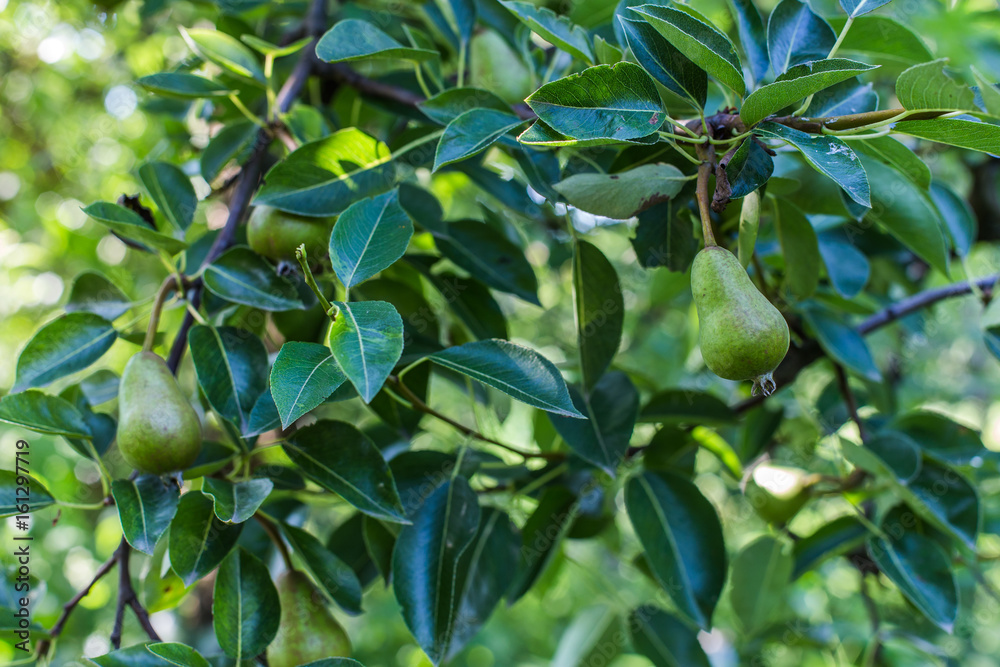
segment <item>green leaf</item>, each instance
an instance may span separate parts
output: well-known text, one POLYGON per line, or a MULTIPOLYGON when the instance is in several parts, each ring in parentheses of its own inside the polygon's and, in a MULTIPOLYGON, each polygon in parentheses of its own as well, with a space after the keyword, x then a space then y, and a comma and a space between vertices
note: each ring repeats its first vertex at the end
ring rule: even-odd
POLYGON ((958 613, 958 594, 956 580, 947 555, 939 544, 929 537, 910 530, 900 532, 899 527, 895 527, 895 538, 888 542, 875 536, 868 540, 868 553, 883 574, 898 586, 903 595, 930 620, 947 632, 951 632, 958 613))
POLYGON ((581 665, 600 664, 615 656, 623 647, 624 634, 618 624, 618 611, 608 604, 600 603, 576 611, 560 637, 556 650, 549 667, 576 667, 581 665))
POLYGON ((785 264, 784 286, 799 299, 805 299, 811 296, 818 286, 821 261, 817 236, 812 225, 803 213, 793 204, 786 199, 780 198, 776 200, 774 223, 785 264))
POLYGON ((894 126, 893 131, 927 140, 995 155, 1000 153, 1000 126, 978 121, 960 119, 901 121, 894 126))
MULTIPOLYGON (((839 54, 852 53, 862 57, 883 59, 910 65, 926 62, 933 59, 933 55, 920 37, 915 34, 910 28, 887 16, 877 15, 856 18, 838 50, 839 54)), ((831 25, 839 34, 847 20, 843 18, 837 17, 829 20, 831 25)))
POLYGON ((63 316, 43 326, 27 343, 18 358, 15 384, 11 391, 19 392, 29 388, 47 385, 56 380, 86 368, 99 359, 111 348, 117 338, 117 331, 108 321, 97 315, 85 312, 75 312, 63 316))
POLYGON ((760 83, 765 77, 770 65, 769 55, 767 49, 767 41, 766 30, 759 11, 751 0, 727 0, 737 27, 740 41, 747 59, 753 79, 760 83))
POLYGON ((957 194, 952 188, 940 181, 936 181, 930 185, 930 196, 939 211, 949 233, 952 247, 960 257, 967 257, 978 234, 978 222, 968 202, 957 194))
POLYGON ((693 483, 682 477, 669 473, 656 474, 647 472, 631 478, 626 485, 625 494, 626 509, 644 550, 647 561, 660 584, 677 606, 680 612, 703 629, 711 627, 711 617, 721 594, 726 575, 726 553, 719 519, 714 508, 693 483))
POLYGON ((248 120, 230 123, 220 130, 209 142, 202 153, 200 159, 200 173, 207 182, 211 183, 228 163, 234 160, 239 161, 247 155, 254 145, 259 133, 259 127, 248 120))
POLYGON ((676 166, 668 164, 647 164, 626 171, 610 174, 588 172, 575 174, 553 185, 554 189, 566 198, 567 203, 587 212, 615 219, 627 219, 659 203, 674 197, 688 181, 676 166))
POLYGON ((284 46, 279 46, 251 34, 244 34, 240 36, 240 40, 263 55, 270 55, 275 58, 281 57, 293 54, 301 50, 311 42, 312 38, 308 36, 302 38, 284 46))
POLYGON ((681 196, 655 206, 639 214, 634 238, 630 240, 641 266, 649 269, 664 266, 671 271, 686 272, 698 250, 698 243, 694 236, 692 220, 687 206, 679 203, 685 197, 681 196))
POLYGON ((798 64, 826 58, 836 41, 836 34, 826 21, 812 11, 808 3, 797 0, 782 0, 772 12, 768 20, 767 37, 767 44, 771 65, 775 73, 779 74, 798 64))
POLYGON ((502 112, 510 113, 511 109, 507 103, 493 92, 485 89, 473 87, 457 87, 445 90, 421 102, 417 103, 417 107, 430 119, 442 125, 447 125, 458 116, 475 109, 489 109, 502 112))
POLYGON ((3 396, 0 400, 0 421, 18 426, 37 432, 64 436, 70 438, 91 438, 91 432, 81 414, 73 404, 62 398, 47 395, 37 390, 29 390, 24 392, 3 396))
POLYGON ((871 207, 871 194, 869 186, 869 178, 866 172, 867 163, 863 166, 854 151, 842 140, 836 137, 823 135, 812 135, 777 123, 765 122, 755 129, 755 133, 762 136, 779 139, 795 147, 812 167, 831 178, 855 201, 865 207, 871 207))
POLYGON ((709 661, 697 638, 697 633, 685 623, 673 615, 652 604, 639 607, 629 614, 628 625, 633 645, 637 651, 648 658, 655 667, 710 667, 709 661))
POLYGON ((730 199, 739 199, 745 197, 767 183, 774 171, 774 163, 771 157, 763 147, 755 140, 748 138, 742 142, 727 167, 727 174, 731 187, 730 199))
POLYGON ((989 82, 980 71, 973 67, 970 68, 978 87, 978 94, 982 99, 982 106, 988 114, 994 117, 1000 117, 1000 91, 995 84, 989 82))
POLYGON ((19 474, 13 471, 0 470, 0 519, 20 514, 35 512, 51 505, 55 502, 43 484, 29 475, 19 474), (28 498, 23 494, 26 487, 28 491, 28 498), (26 502, 28 507, 23 507, 26 502))
POLYGON ((527 122, 509 112, 485 108, 475 108, 463 113, 449 122, 438 144, 434 162, 433 171, 437 171, 443 166, 464 160, 481 152, 489 147, 510 131, 527 122))
POLYGON ((840 0, 840 4, 850 17, 856 17, 865 14, 891 2, 891 0, 840 0))
POLYGON ((189 178, 178 167, 166 162, 148 162, 138 169, 138 176, 144 187, 163 215, 179 230, 186 230, 193 220, 198 201, 194 188, 189 178))
POLYGON ((244 524, 226 524, 216 517, 211 499, 199 491, 189 491, 181 497, 176 513, 170 525, 168 539, 171 567, 184 583, 189 586, 208 574, 222 562, 235 545, 244 524))
POLYGON ((253 408, 250 415, 247 430, 243 435, 248 438, 260 435, 270 430, 277 428, 282 424, 272 394, 272 390, 268 389, 260 395, 253 408))
POLYGON ((386 379, 399 360, 403 349, 403 323, 398 313, 390 303, 379 301, 353 302, 354 303, 334 302, 340 311, 329 332, 328 344, 338 364, 366 403, 370 402, 381 389, 386 379))
POLYGON ((248 331, 227 326, 217 328, 204 325, 195 325, 190 331, 188 336, 192 359, 201 388, 212 407, 220 415, 238 426, 242 432, 247 430, 250 414, 258 398, 267 388, 268 363, 266 350, 260 339, 248 331))
POLYGON ((565 382, 558 370, 552 363, 533 350, 504 340, 488 339, 451 347, 428 356, 434 362, 484 383, 534 407, 556 414, 580 418, 584 417, 573 405, 565 382))
MULTIPOLYGON (((60 397, 70 401, 79 411, 91 434, 91 441, 81 439, 67 438, 68 444, 81 455, 95 460, 104 455, 117 435, 117 421, 108 414, 92 411, 90 402, 83 390, 82 383, 78 385, 71 385, 61 392, 60 397)), ((117 396, 117 381, 115 387, 115 396, 117 396)))
POLYGON ((513 294, 535 305, 540 305, 537 295, 538 283, 533 269, 520 248, 495 229, 479 221, 463 220, 447 224, 447 236, 436 236, 435 242, 442 255, 492 288, 513 294))
POLYGON ((362 586, 355 572, 335 554, 324 546, 315 536, 300 528, 286 524, 281 524, 281 529, 290 545, 292 552, 296 554, 326 594, 346 611, 352 614, 361 614, 362 586))
POLYGON ((228 524, 242 523, 250 519, 267 498, 273 488, 273 482, 269 479, 264 478, 235 482, 231 482, 223 479, 205 478, 201 491, 213 499, 215 515, 221 520, 228 524))
POLYGON ((718 80, 741 96, 747 91, 743 76, 742 65, 734 45, 725 34, 717 29, 706 18, 690 7, 682 5, 664 6, 649 4, 631 10, 639 14, 685 56, 718 80))
POLYGON ((613 476, 627 450, 639 410, 639 392, 625 373, 615 371, 605 374, 587 394, 571 387, 570 392, 576 407, 588 419, 582 420, 550 414, 549 417, 559 434, 574 453, 613 476))
POLYGON ((881 478, 892 479, 905 483, 913 479, 922 467, 921 455, 917 444, 906 435, 889 431, 880 433, 860 446, 841 438, 841 449, 847 459, 855 465, 881 478))
POLYGON ((354 127, 342 129, 322 139, 300 146, 266 173, 265 183, 255 198, 254 204, 266 204, 289 212, 311 216, 336 216, 354 202, 369 196, 383 192, 394 186, 395 169, 389 147, 354 127))
POLYGON ((637 65, 626 61, 613 65, 600 65, 546 84, 530 95, 526 101, 544 123, 560 134, 578 140, 631 140, 645 137, 657 131, 665 119, 658 91, 649 76, 637 65))
POLYGON ((286 429, 296 420, 321 404, 346 381, 347 377, 338 365, 329 348, 321 344, 292 341, 284 343, 273 364, 270 375, 271 389, 270 394, 273 398, 273 404, 280 416, 281 428, 286 429))
POLYGON ((168 642, 148 644, 146 646, 147 651, 171 664, 180 667, 211 667, 209 662, 200 654, 192 648, 184 644, 168 642))
POLYGON ((190 48, 203 58, 239 75, 255 79, 262 82, 265 80, 264 74, 254 53, 232 36, 214 29, 186 29, 181 27, 180 32, 190 48))
POLYGON ((580 239, 576 244, 573 267, 573 278, 578 347, 580 356, 582 383, 585 390, 592 388, 610 365, 618 350, 621 341, 624 317, 624 302, 617 274, 613 266, 597 247, 580 239))
POLYGON ((366 549, 384 580, 389 583, 391 577, 391 559, 396 537, 380 522, 366 515, 363 520, 362 532, 366 549))
POLYGON ((111 490, 117 507, 124 536, 133 548, 145 554, 152 555, 157 542, 169 526, 177 510, 179 499, 179 490, 174 483, 165 481, 156 475, 142 475, 133 480, 127 479, 113 480, 111 490))
POLYGON ((747 126, 752 126, 774 113, 795 102, 803 99, 835 84, 876 68, 875 67, 851 60, 837 58, 833 59, 812 61, 793 67, 778 77, 775 81, 752 92, 747 96, 740 110, 740 117, 747 126))
POLYGON ((453 273, 442 272, 431 276, 431 281, 446 299, 450 307, 466 326, 476 339, 498 338, 508 338, 507 318, 488 288, 480 281, 474 279, 461 277, 453 273))
POLYGON ((619 20, 629 47, 638 63, 658 82, 672 92, 690 102, 696 109, 704 108, 707 94, 707 75, 704 70, 690 60, 669 42, 655 29, 645 21, 628 19, 620 16, 619 20))
POLYGON ((205 268, 203 277, 205 285, 212 293, 228 301, 270 311, 284 311, 304 308, 295 285, 285 278, 278 275, 270 264, 259 255, 245 246, 237 246, 228 250, 205 268))
POLYGON ((567 17, 558 15, 550 9, 537 6, 530 2, 520 2, 508 0, 500 0, 500 4, 510 11, 527 27, 547 41, 573 56, 592 64, 595 60, 587 31, 575 24, 567 17))
POLYGON ((874 157, 905 175, 919 187, 925 189, 929 188, 931 181, 930 169, 923 160, 915 154, 908 147, 891 137, 885 136, 856 143, 858 152, 874 157))
POLYGON ((599 35, 595 35, 594 40, 594 48, 597 64, 614 64, 622 60, 624 55, 623 51, 616 46, 599 35))
POLYGON ((880 185, 872 191, 872 210, 867 213, 865 220, 874 221, 884 228, 904 245, 936 269, 947 275, 949 271, 946 243, 942 231, 943 224, 939 213, 927 194, 902 174, 878 161, 862 155, 861 159, 869 178, 880 185))
POLYGON ((371 23, 358 19, 346 19, 338 22, 322 36, 316 46, 316 54, 319 59, 328 62, 342 62, 366 59, 381 59, 404 60, 420 62, 440 56, 436 51, 405 46, 371 23))
POLYGON ((987 451, 979 434, 974 430, 939 413, 926 410, 915 410, 898 416, 886 425, 887 429, 907 435, 920 445, 922 450, 939 460, 956 465, 973 465, 977 457, 983 457, 987 451))
POLYGON ((339 216, 330 239, 330 257, 335 272, 345 287, 353 287, 390 266, 403 256, 413 232, 412 222, 399 203, 398 190, 393 191, 354 203, 339 216))
POLYGON ((646 423, 671 423, 713 425, 731 424, 737 422, 737 416, 727 404, 713 395, 700 391, 677 388, 664 390, 654 395, 641 410, 640 421, 646 423))
POLYGON ((458 587, 463 556, 476 537, 480 522, 480 510, 476 495, 464 477, 456 476, 436 489, 415 514, 412 525, 404 527, 398 537, 393 556, 392 571, 394 593, 402 608, 403 618, 417 642, 436 665, 450 653, 463 592, 458 587))
POLYGON ((87 659, 101 667, 173 667, 174 663, 159 657, 147 650, 147 644, 136 644, 127 648, 113 651, 102 656, 87 659))
POLYGON ((848 552, 863 544, 869 533, 866 527, 855 516, 842 516, 824 525, 811 534, 795 542, 793 552, 795 564, 791 579, 796 579, 806 572, 814 568, 826 559, 848 552))
POLYGON ((765 534, 745 546, 734 559, 732 565, 730 600, 737 618, 744 632, 749 634, 760 628, 766 627, 775 610, 782 607, 794 565, 790 546, 785 541, 765 534))
POLYGON ((280 614, 275 613, 280 607, 278 592, 271 580, 268 569, 262 561, 243 547, 238 547, 221 563, 214 585, 212 611, 215 634, 224 653, 238 661, 251 658, 263 653, 278 633, 280 614))
POLYGON ((376 518, 398 523, 407 523, 392 474, 381 453, 369 438, 354 427, 344 422, 323 420, 295 432, 283 446, 284 452, 301 468, 302 473, 324 488, 336 493, 363 512, 376 518))
POLYGON ((980 503, 976 488, 964 477, 951 467, 925 457, 920 470, 915 477, 906 484, 906 488, 911 492, 911 504, 920 509, 932 521, 962 542, 970 549, 974 550, 980 522, 980 503))
POLYGON ((858 79, 850 79, 819 92, 814 97, 805 114, 808 117, 832 117, 874 111, 878 106, 879 95, 873 88, 873 84, 869 83, 862 85, 858 79))
POLYGON ((816 336, 822 349, 836 361, 852 371, 869 380, 876 382, 881 381, 881 376, 863 336, 845 323, 842 315, 832 312, 825 307, 813 303, 807 305, 802 314, 816 336))
POLYGON ((520 551, 518 570, 507 592, 507 600, 509 605, 514 603, 528 591, 541 576, 561 548, 562 542, 579 511, 579 504, 575 495, 563 486, 552 485, 545 488, 535 509, 522 528, 522 547, 520 551))
POLYGON ((975 95, 969 87, 954 80, 945 73, 946 57, 910 67, 897 78, 895 89, 898 100, 905 109, 912 110, 924 109, 978 111, 975 101, 975 95))
POLYGON ((154 229, 138 214, 131 210, 112 203, 100 201, 92 204, 83 209, 84 213, 105 225, 112 231, 125 238, 149 247, 163 250, 172 255, 184 250, 187 246, 185 242, 159 232, 154 229))
POLYGON ((163 95, 185 99, 192 99, 210 97, 225 97, 233 92, 229 87, 215 81, 191 74, 176 72, 164 72, 140 77, 136 82, 148 91, 163 95))
POLYGON ((79 312, 91 313, 110 322, 121 316, 131 308, 131 302, 125 294, 113 283, 101 273, 88 270, 79 274, 74 280, 65 309, 68 313, 79 312))
POLYGON ((658 142, 658 135, 654 132, 645 136, 634 139, 610 139, 598 138, 581 140, 569 137, 558 132, 541 120, 537 120, 517 137, 518 142, 527 146, 538 146, 549 148, 568 146, 578 148, 594 146, 628 145, 652 145, 658 142))

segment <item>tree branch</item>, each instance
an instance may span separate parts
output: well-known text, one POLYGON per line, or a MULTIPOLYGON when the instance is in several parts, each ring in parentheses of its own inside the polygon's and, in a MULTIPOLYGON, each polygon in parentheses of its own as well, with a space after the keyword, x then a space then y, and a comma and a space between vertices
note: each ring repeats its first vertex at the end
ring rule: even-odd
POLYGON ((150 622, 148 613, 138 600, 131 581, 129 560, 131 548, 123 536, 115 556, 119 565, 119 587, 116 610, 115 620, 110 639, 114 650, 120 648, 124 617, 124 610, 126 606, 131 607, 144 631, 150 639, 157 642, 162 641, 150 622))
POLYGON ((38 656, 46 656, 52 643, 62 632, 71 614, 79 604, 90 592, 99 580, 111 571, 118 562, 116 551, 109 559, 98 568, 90 582, 63 606, 63 611, 49 632, 49 637, 38 643, 38 656))

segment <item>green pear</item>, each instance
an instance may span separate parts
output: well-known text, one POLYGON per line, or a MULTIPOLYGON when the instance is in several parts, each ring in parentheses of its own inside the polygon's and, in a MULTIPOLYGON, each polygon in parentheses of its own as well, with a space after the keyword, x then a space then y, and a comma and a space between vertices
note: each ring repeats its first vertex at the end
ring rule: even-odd
POLYGON ((709 244, 695 257, 691 272, 691 287, 700 322, 699 343, 703 359, 711 371, 723 378, 733 380, 754 380, 754 393, 761 389, 767 395, 774 389, 773 371, 783 359, 789 347, 789 330, 783 316, 757 289, 738 260, 729 250, 709 244))
POLYGON ((150 351, 141 351, 133 356, 126 365, 119 384, 119 418, 117 434, 118 447, 124 459, 139 472, 161 474, 186 469, 197 459, 202 447, 202 428, 198 415, 189 402, 163 359, 150 351))
POLYGON ((292 214, 267 206, 256 206, 247 225, 247 240, 250 247, 259 254, 272 260, 296 262, 295 251, 303 243, 306 247, 307 255, 312 263, 317 263, 328 255, 329 242, 335 218, 309 217, 292 214))
POLYGON ((470 85, 491 91, 509 104, 520 103, 535 90, 532 74, 520 56, 496 31, 486 29, 473 35, 470 44, 470 85))
POLYGON ((324 596, 304 573, 296 570, 289 570, 282 574, 277 581, 281 617, 278 634, 267 649, 268 664, 272 667, 298 667, 317 660, 334 657, 349 657, 351 653, 351 644, 346 632, 329 611, 324 596))
POLYGON ((755 467, 744 489, 744 495, 751 503, 758 515, 773 524, 784 525, 811 499, 809 478, 805 472, 799 469, 773 465, 764 463, 755 467))

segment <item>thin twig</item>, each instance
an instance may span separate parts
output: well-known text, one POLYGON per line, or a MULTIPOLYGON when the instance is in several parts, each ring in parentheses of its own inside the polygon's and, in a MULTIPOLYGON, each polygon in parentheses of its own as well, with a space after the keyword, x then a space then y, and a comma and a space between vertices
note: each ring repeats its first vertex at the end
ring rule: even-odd
POLYGON ((842 365, 838 363, 834 362, 833 366, 837 379, 840 392, 845 402, 850 417, 857 427, 862 441, 863 442, 867 440, 865 427, 858 413, 856 400, 853 392, 850 387, 847 375, 842 365))
POLYGON ((61 634, 69 618, 77 606, 90 592, 100 579, 110 572, 118 562, 117 551, 98 568, 90 582, 63 606, 63 611, 49 632, 47 638, 38 643, 38 656, 45 656, 54 640, 61 634))
POLYGON ((138 600, 137 596, 131 581, 129 561, 130 559, 131 547, 123 536, 116 553, 119 566, 119 587, 114 625, 110 638, 112 646, 117 650, 121 644, 125 606, 131 607, 141 626, 149 638, 154 641, 161 641, 160 637, 151 624, 148 613, 138 600))
POLYGON ((291 570, 295 569, 289 552, 274 523, 258 512, 254 514, 254 518, 259 522, 277 548, 287 568, 291 570))

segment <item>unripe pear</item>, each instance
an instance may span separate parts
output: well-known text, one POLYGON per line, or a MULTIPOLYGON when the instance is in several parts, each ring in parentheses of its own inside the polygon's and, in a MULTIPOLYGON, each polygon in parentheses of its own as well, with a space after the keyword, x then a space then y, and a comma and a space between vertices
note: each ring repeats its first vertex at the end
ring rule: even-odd
POLYGON ((126 365, 119 384, 119 418, 117 434, 118 447, 124 459, 137 470, 144 473, 161 474, 186 469, 197 459, 202 447, 202 428, 198 415, 189 402, 163 359, 150 351, 141 351, 133 356, 126 365))
POLYGON ((474 86, 491 91, 509 104, 519 104, 534 91, 532 74, 519 55, 496 31, 486 29, 472 36, 470 44, 470 83, 474 86))
POLYGON ((700 322, 699 343, 703 359, 711 371, 723 378, 733 380, 754 380, 754 393, 761 389, 767 395, 775 388, 772 373, 786 355, 789 345, 789 329, 780 312, 758 291, 737 259, 729 250, 709 244, 694 259, 691 274, 691 287, 700 322))
POLYGON ((276 585, 279 595, 281 619, 277 636, 268 647, 267 654, 269 667, 297 667, 323 658, 349 657, 351 653, 351 644, 346 632, 329 611, 324 596, 304 573, 296 570, 288 570, 280 576, 276 585))
POLYGON ((809 486, 807 476, 802 470, 767 464, 760 464, 754 470, 744 489, 744 494, 751 503, 758 515, 771 523, 782 525, 794 517, 810 498, 809 486))
POLYGON ((276 261, 296 262, 295 251, 300 245, 305 244, 308 258, 313 262, 317 262, 328 255, 330 237, 335 219, 300 216, 266 206, 256 206, 247 225, 247 244, 258 254, 276 261))

